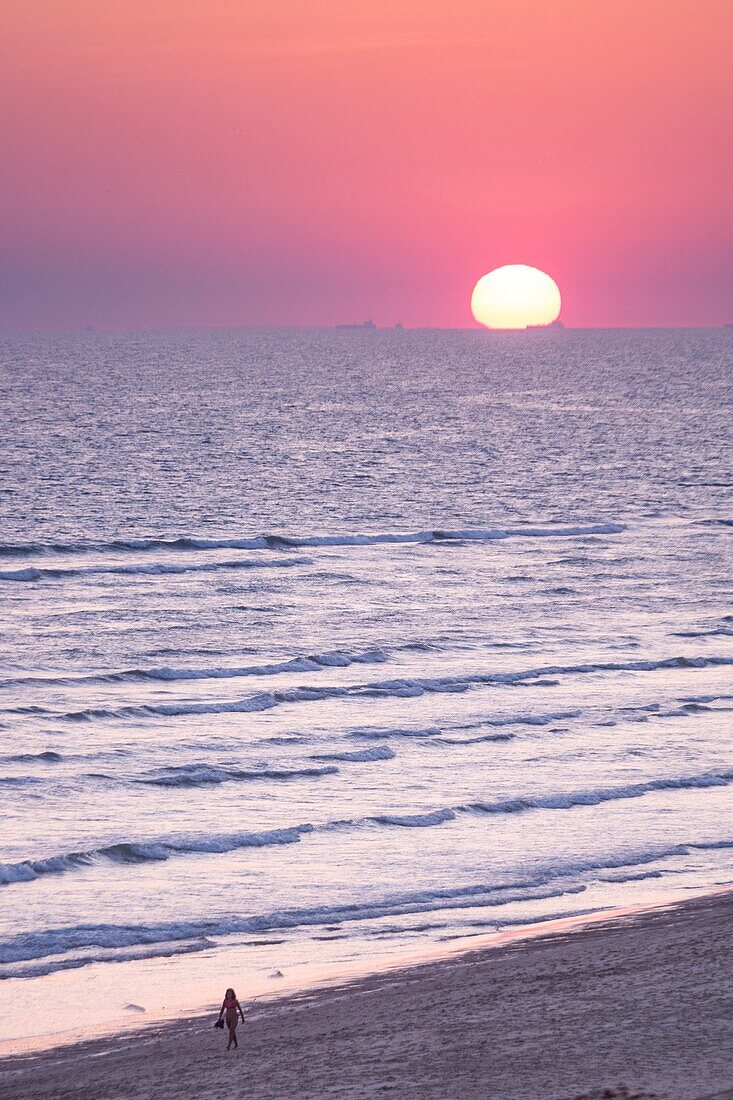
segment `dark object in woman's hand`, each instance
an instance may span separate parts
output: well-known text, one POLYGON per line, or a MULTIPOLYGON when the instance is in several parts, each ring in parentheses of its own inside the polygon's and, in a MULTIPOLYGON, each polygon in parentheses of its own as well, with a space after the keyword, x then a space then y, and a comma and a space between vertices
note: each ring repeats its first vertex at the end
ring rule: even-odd
POLYGON ((217 1028, 223 1029, 225 1025, 223 1019, 217 1019, 214 1026, 217 1028))

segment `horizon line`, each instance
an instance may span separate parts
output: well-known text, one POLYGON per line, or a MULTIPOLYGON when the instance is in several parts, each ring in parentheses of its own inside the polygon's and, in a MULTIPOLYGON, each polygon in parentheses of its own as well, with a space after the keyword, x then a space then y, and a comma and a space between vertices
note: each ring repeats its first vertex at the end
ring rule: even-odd
POLYGON ((544 332, 560 333, 565 332, 620 331, 708 331, 733 330, 733 322, 722 322, 718 324, 574 325, 552 323, 544 326, 530 326, 520 329, 493 329, 479 325, 466 326, 424 325, 413 326, 400 324, 367 326, 362 323, 339 323, 332 324, 304 324, 252 323, 217 325, 203 324, 180 324, 143 327, 98 327, 94 325, 64 328, 36 328, 0 329, 0 338, 16 336, 137 335, 164 333, 262 331, 373 333, 378 332, 437 332, 484 333, 490 335, 517 335, 544 332))

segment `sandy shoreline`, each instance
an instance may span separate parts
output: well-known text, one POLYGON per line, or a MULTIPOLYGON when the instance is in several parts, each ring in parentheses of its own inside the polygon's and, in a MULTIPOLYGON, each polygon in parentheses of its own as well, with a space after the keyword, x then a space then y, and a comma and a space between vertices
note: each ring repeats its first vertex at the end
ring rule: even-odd
POLYGON ((372 976, 345 985, 256 1004, 239 1030, 240 1050, 227 1055, 211 1016, 198 1016, 50 1051, 0 1060, 0 1095, 4 1100, 70 1098, 245 1096, 259 1100, 390 1096, 444 1100, 540 1100, 637 1096, 682 1100, 733 1100, 733 893, 722 893, 619 920, 606 920, 569 932, 556 932, 372 976))

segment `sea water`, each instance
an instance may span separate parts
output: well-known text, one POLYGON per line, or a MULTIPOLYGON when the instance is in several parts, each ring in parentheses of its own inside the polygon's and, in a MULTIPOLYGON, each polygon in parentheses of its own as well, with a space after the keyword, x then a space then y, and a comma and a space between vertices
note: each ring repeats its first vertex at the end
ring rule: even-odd
POLYGON ((3 337, 0 347, 0 800, 0 1039, 218 999, 226 985, 261 990, 316 966, 334 971, 430 949, 492 930, 702 890, 733 880, 733 609, 731 605, 731 331, 414 332, 250 331, 3 337))

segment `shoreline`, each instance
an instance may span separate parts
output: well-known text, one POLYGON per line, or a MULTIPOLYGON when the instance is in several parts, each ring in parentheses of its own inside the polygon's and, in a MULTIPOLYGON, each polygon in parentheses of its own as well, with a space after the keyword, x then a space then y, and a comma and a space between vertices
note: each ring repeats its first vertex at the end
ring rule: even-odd
MULTIPOLYGON (((272 972, 267 980, 247 975, 235 980, 242 1004, 250 1010, 260 1005, 313 995, 321 991, 344 987, 387 974, 446 962, 454 958, 484 950, 497 950, 514 943, 565 933, 577 932, 590 925, 633 919, 647 912, 693 902, 733 888, 732 883, 691 893, 685 889, 663 899, 649 897, 633 904, 609 906, 532 920, 502 928, 456 936, 450 940, 381 951, 345 962, 302 964, 296 969, 289 966, 286 977, 278 973, 280 980, 272 986, 272 972)), ((87 1042, 140 1034, 156 1027, 193 1022, 218 1011, 219 1004, 187 995, 185 999, 167 1008, 148 1009, 131 1002, 126 1006, 127 1014, 108 1017, 91 1026, 81 1023, 69 1028, 0 1039, 0 1066, 5 1059, 51 1052, 87 1042)))
POLYGON ((733 1096, 733 1016, 730 1005, 733 928, 733 889, 725 887, 687 900, 577 916, 482 936, 481 942, 461 943, 435 957, 400 958, 380 970, 263 997, 245 1009, 245 1025, 239 1029, 240 1051, 224 1057, 224 1045, 209 1013, 201 1011, 71 1043, 0 1057, 0 1093, 5 1097, 195 1097, 209 1090, 213 1071, 234 1089, 245 1073, 248 1097, 258 1098, 407 1096, 449 1100, 453 1095, 498 1100, 593 1097, 610 1088, 609 1096, 635 1095, 692 1100, 733 1096))

